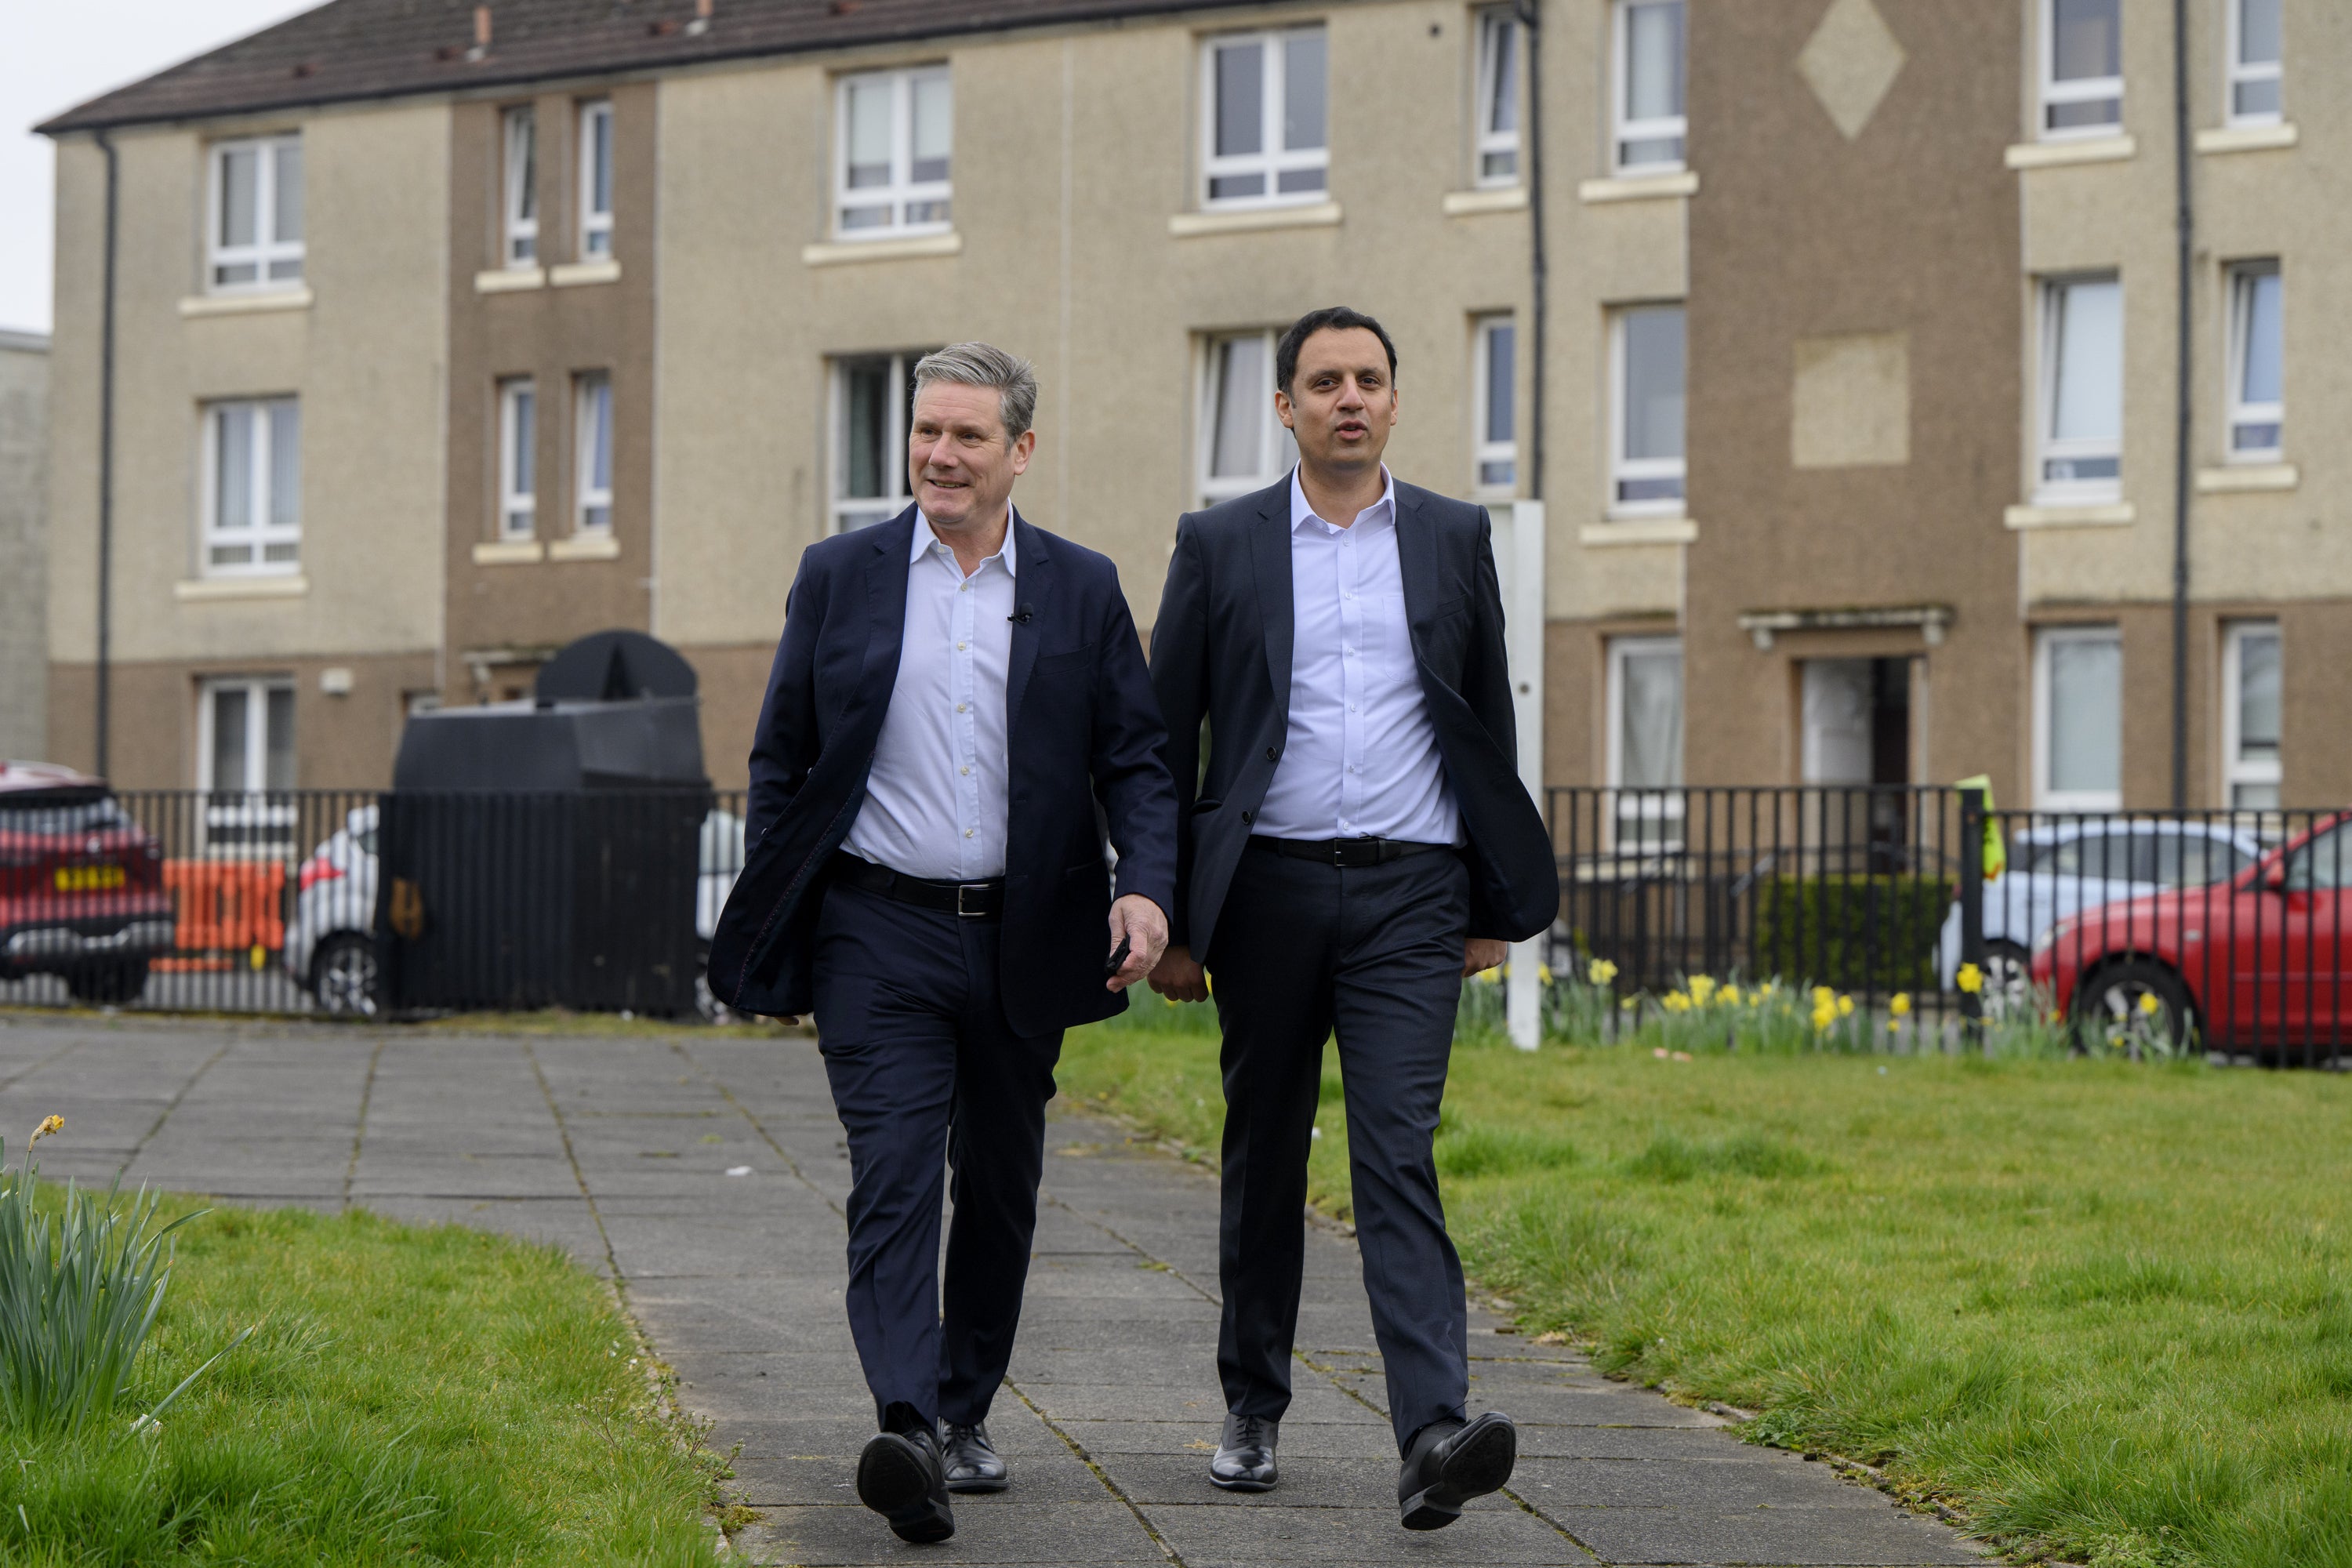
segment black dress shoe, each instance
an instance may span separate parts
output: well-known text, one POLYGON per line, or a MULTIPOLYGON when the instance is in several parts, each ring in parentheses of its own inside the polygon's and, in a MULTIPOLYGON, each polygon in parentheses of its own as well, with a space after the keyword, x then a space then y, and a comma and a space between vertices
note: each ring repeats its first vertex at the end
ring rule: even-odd
POLYGON ((1278 1479, 1276 1452, 1278 1436, 1278 1418, 1227 1414, 1220 1443, 1210 1465, 1212 1483, 1229 1491, 1256 1492, 1271 1489, 1278 1479))
POLYGON ((983 1422, 969 1425, 943 1422, 941 1436, 946 1489, 952 1493, 989 1493, 1003 1490, 1009 1485, 1009 1468, 994 1449, 983 1422))
POLYGON ((880 1432, 865 1446, 856 1471, 856 1490, 862 1503, 884 1516, 898 1538, 916 1544, 945 1541, 955 1532, 938 1437, 930 1429, 919 1427, 905 1433, 880 1432))
POLYGON ((1451 1420, 1435 1421, 1416 1435, 1402 1467, 1398 1489, 1402 1528, 1423 1531, 1439 1529, 1455 1521, 1467 1501, 1499 1489, 1509 1480, 1516 1462, 1516 1429, 1508 1416, 1490 1411, 1465 1424, 1451 1420))

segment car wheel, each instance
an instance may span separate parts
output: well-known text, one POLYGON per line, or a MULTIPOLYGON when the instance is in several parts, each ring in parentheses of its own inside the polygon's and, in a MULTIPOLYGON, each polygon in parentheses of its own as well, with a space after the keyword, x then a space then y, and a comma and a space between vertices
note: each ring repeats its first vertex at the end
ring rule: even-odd
POLYGON ((2075 1014, 2080 1043, 2091 1050, 2120 1050, 2138 1060, 2150 1049, 2170 1056, 2189 1050, 2198 1028, 2193 1005, 2179 975, 2165 965, 2143 959, 2133 959, 2099 968, 2078 989, 2075 1014))
POLYGON ((378 968, 373 941, 362 934, 349 931, 334 934, 321 943, 311 963, 310 987, 319 1009, 332 1016, 373 1016, 378 1010, 378 968))
POLYGON ((2015 1012, 2021 1014, 2031 1001, 2031 958, 2027 950, 2015 942, 1997 939, 1986 944, 1982 997, 1986 1014, 1998 1016, 2015 1012))
POLYGON ((709 949, 705 946, 698 948, 694 977, 696 1012, 704 1022, 711 1024, 732 1024, 739 1020, 730 1006, 717 996, 710 986, 708 976, 709 949))
POLYGON ((142 995, 149 973, 149 961, 143 959, 133 962, 89 965, 68 970, 63 976, 69 994, 78 1001, 91 1005, 112 1005, 128 1003, 142 995))

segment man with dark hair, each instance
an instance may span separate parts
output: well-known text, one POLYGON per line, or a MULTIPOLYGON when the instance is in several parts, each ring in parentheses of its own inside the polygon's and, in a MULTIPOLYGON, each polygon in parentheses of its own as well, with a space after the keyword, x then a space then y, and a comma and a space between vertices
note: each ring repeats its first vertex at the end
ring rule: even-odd
POLYGON ((1177 906, 1153 985, 1171 999, 1202 1000, 1214 972, 1225 1098, 1220 1265, 1223 1306, 1218 1361, 1229 1413, 1210 1478, 1227 1490, 1273 1487, 1301 1283, 1306 1168, 1326 1040, 1336 1035, 1345 1089, 1357 1229, 1400 1455, 1399 1508, 1406 1529, 1436 1530, 1511 1475, 1516 1428, 1496 1412, 1467 1420, 1466 1317, 1462 1268, 1445 1230, 1433 1151, 1462 980, 1551 924, 1559 890, 1541 815, 1520 784, 1496 573, 1485 510, 1394 481, 1381 458, 1399 410, 1393 343, 1371 317, 1336 307, 1300 318, 1277 344, 1275 407, 1297 441, 1298 467, 1277 485, 1181 518, 1152 643, 1151 676, 1170 732, 1169 762, 1180 798, 1177 906))

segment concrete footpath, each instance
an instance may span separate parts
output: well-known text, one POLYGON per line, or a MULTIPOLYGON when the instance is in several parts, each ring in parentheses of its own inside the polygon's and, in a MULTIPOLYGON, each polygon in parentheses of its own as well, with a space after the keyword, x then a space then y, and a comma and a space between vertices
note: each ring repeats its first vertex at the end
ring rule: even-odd
POLYGON ((1473 1317, 1473 1406, 1505 1409, 1519 1422, 1522 1457, 1512 1487, 1444 1531, 1410 1536, 1395 1525, 1393 1448, 1354 1246, 1320 1229, 1310 1239, 1296 1401, 1283 1427, 1283 1485, 1254 1499, 1221 1494, 1204 1478, 1223 1408, 1215 1376, 1215 1185, 1211 1177, 1080 1116, 1055 1121, 1024 1331, 990 1427, 1014 1470, 1006 1494, 957 1500, 959 1534, 943 1547, 908 1548, 854 1500, 851 1469, 873 1423, 841 1307, 846 1154, 812 1042, 699 1037, 460 1037, 407 1030, 82 1017, 0 1013, 0 1121, 12 1163, 40 1116, 63 1114, 65 1134, 41 1146, 44 1175, 148 1184, 256 1205, 362 1206, 404 1220, 462 1222, 562 1244, 588 1267, 615 1279, 719 1453, 735 1450, 733 1491, 761 1516, 735 1537, 735 1550, 759 1563, 822 1565, 921 1561, 1054 1564, 1813 1564, 1874 1568, 1981 1562, 1959 1537, 1795 1457, 1742 1446, 1710 1416, 1598 1376, 1574 1353, 1531 1345, 1473 1317))

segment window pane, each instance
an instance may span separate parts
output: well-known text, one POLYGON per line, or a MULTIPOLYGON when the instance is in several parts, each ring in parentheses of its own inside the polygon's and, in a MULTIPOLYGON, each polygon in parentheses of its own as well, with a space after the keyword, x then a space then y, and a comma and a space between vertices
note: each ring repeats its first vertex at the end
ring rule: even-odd
POLYGON ((223 152, 221 158, 220 229, 217 241, 223 247, 243 247, 255 243, 257 200, 257 153, 250 148, 223 152))
POLYGON ((1684 454, 1684 310, 1679 306, 1626 311, 1622 318, 1624 366, 1623 457, 1632 459, 1679 458, 1684 454))
POLYGON ((846 185, 854 189, 887 184, 890 179, 893 87, 889 78, 859 79, 847 84, 846 185))
POLYGON ((299 523, 300 454, 299 405, 289 400, 268 405, 270 464, 269 521, 274 528, 292 528, 299 523))
POLYGON ((1292 194, 1319 191, 1326 188, 1326 170, 1319 168, 1285 171, 1278 175, 1276 187, 1279 194, 1292 194))
POLYGON ((847 361, 842 366, 844 428, 842 495, 853 499, 878 499, 889 497, 888 415, 891 393, 891 364, 886 358, 847 361))
POLYGON ((213 719, 213 763, 211 787, 216 791, 236 793, 247 788, 246 767, 247 742, 247 691, 242 688, 218 689, 211 694, 213 719))
POLYGON ((612 209, 612 115, 608 106, 592 110, 588 118, 591 135, 589 151, 590 162, 589 208, 593 214, 608 214, 612 209))
POLYGON ((2052 790, 2063 793, 2115 793, 2120 786, 2121 718, 2120 700, 2121 647, 2117 640, 2067 638, 2049 644, 2049 702, 2047 747, 2052 790))
POLYGON ((535 389, 525 385, 515 392, 512 399, 511 466, 517 497, 530 497, 535 494, 536 438, 535 434, 535 389))
POLYGON ((1263 149, 1263 52, 1258 42, 1217 47, 1214 50, 1214 153, 1220 156, 1260 153, 1263 149))
POLYGON ((529 109, 511 111, 509 169, 511 212, 522 222, 536 218, 536 152, 535 116, 529 109))
POLYGON ((1621 659, 1621 691, 1620 784, 1628 788, 1679 788, 1682 775, 1682 659, 1679 650, 1661 650, 1626 653, 1621 659))
POLYGON ((279 144, 275 151, 274 214, 274 239, 292 244, 304 238, 304 189, 301 143, 297 140, 279 144))
POLYGON ((2241 64, 2274 64, 2282 60, 2281 0, 2239 0, 2238 58, 2241 64))
POLYGON ((2122 355, 2121 288, 2116 280, 2062 284, 2055 291, 2056 380, 2051 434, 2058 439, 2117 440, 2121 436, 2122 355))
POLYGON ((1630 5, 1625 17, 1627 51, 1625 117, 1636 121, 1677 117, 1683 113, 1683 0, 1630 5))
POLYGON ((2275 761, 2279 755, 2281 730, 2281 638, 2275 634, 2247 633, 2239 637, 2238 737, 2240 761, 2275 761))
POLYGON ((919 183, 950 178, 952 121, 950 82, 946 74, 917 78, 913 82, 912 178, 919 183))
POLYGON ((2282 278, 2277 271, 2245 272, 2239 276, 2242 344, 2239 401, 2242 404, 2275 404, 2281 400, 2281 314, 2282 278))
POLYGON ((251 405, 228 405, 215 411, 216 449, 215 527, 224 530, 240 530, 252 526, 254 520, 254 410, 251 405))
POLYGON ((2289 887, 2297 890, 2352 889, 2352 831, 2338 826, 2314 838, 2296 854, 2288 879, 2289 887))
POLYGON ((265 745, 266 787, 271 790, 289 790, 296 786, 296 763, 294 741, 294 691, 289 688, 272 688, 267 691, 265 745))
POLYGON ((1261 400, 1266 395, 1267 371, 1264 340, 1255 336, 1225 340, 1216 347, 1211 477, 1215 478, 1249 478, 1261 474, 1261 437, 1267 416, 1261 400))
POLYGON ((1320 28, 1289 37, 1285 45, 1285 149, 1291 151, 1317 150, 1326 146, 1326 37, 1320 28))
POLYGON ((1512 324, 1499 323, 1489 326, 1485 332, 1486 350, 1486 413, 1485 439, 1502 443, 1514 439, 1515 416, 1513 402, 1515 388, 1515 332, 1512 324))
POLYGON ((2120 73, 2119 0, 2048 0, 2053 14, 2052 77, 2058 81, 2119 77, 2120 73))
POLYGON ((585 477, 592 490, 607 493, 611 487, 611 387, 608 380, 599 376, 584 383, 583 437, 586 449, 585 477))
POLYGON ((1509 16, 1490 13, 1483 18, 1481 85, 1485 109, 1482 130, 1490 133, 1507 133, 1517 130, 1517 101, 1516 93, 1517 28, 1509 16))
POLYGON ((2240 117, 2277 116, 2282 110, 2281 80, 2273 79, 2239 82, 2232 89, 2232 112, 2240 117))

